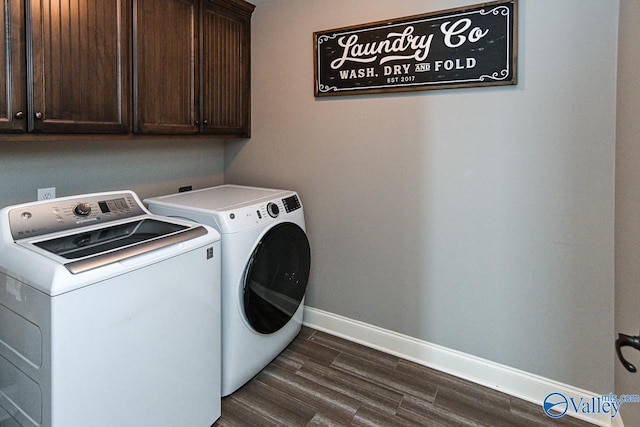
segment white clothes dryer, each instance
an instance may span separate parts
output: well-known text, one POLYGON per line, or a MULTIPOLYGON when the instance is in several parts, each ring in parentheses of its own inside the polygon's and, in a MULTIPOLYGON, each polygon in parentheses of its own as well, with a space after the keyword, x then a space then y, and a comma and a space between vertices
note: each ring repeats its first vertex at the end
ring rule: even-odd
POLYGON ((257 374, 287 346, 301 330, 304 300, 310 269, 310 248, 305 229, 303 207, 297 193, 292 191, 232 185, 224 185, 143 200, 154 214, 187 219, 214 227, 221 234, 222 250, 222 397, 231 394, 257 374))

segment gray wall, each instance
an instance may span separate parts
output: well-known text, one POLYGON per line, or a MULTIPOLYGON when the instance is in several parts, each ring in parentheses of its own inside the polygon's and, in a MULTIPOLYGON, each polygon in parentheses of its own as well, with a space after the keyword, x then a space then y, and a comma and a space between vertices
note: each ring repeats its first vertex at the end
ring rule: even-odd
POLYGON ((234 140, 225 146, 225 182, 296 189, 300 192, 306 211, 313 258, 308 305, 596 392, 610 393, 614 386, 614 172, 618 1, 593 0, 520 0, 519 83, 515 86, 315 99, 313 95, 313 32, 339 27, 462 6, 467 0, 406 0, 398 3, 385 0, 273 0, 258 4, 253 21, 253 136, 250 142, 234 140))
MULTIPOLYGON (((616 289, 615 294, 616 316, 616 330, 631 335, 637 335, 640 329, 640 146, 638 142, 640 138, 640 79, 637 74, 640 67, 640 32, 637 25, 640 20, 640 3, 635 0, 622 0, 620 10, 619 64, 618 77, 617 136, 616 169, 616 232, 615 236, 616 266, 616 289)), ((633 374, 626 371, 621 364, 617 362, 615 373, 616 394, 638 394, 640 389, 640 373, 633 374)), ((640 404, 629 404, 622 407, 623 418, 626 425, 640 425, 640 404)), ((640 353, 626 348, 625 355, 636 367, 640 367, 640 353)))
MULTIPOLYGON (((0 150, 0 206, 35 200, 37 187, 56 186, 58 196, 131 187, 143 198, 173 192, 182 184, 201 188, 225 181, 297 189, 304 200, 314 259, 309 305, 605 394, 613 390, 613 331, 636 334, 640 325, 639 248, 640 175, 638 78, 639 6, 635 0, 622 0, 617 128, 615 110, 617 2, 593 0, 520 0, 519 84, 515 87, 487 88, 321 99, 313 99, 312 31, 461 6, 470 2, 450 0, 388 2, 384 0, 273 0, 258 4, 253 21, 253 137, 250 141, 136 140, 49 142, 16 142, 3 135, 0 150), (614 329, 613 276, 614 136, 618 131, 616 191, 616 324, 614 329)), ((638 378, 616 366, 616 393, 637 393, 638 378)), ((624 420, 639 419, 640 405, 623 407, 624 420)))
POLYGON ((132 189, 142 198, 176 192, 180 186, 191 185, 195 188, 221 184, 223 180, 223 142, 214 140, 141 140, 129 139, 114 141, 81 140, 36 142, 12 141, 11 136, 4 136, 0 146, 0 206, 36 200, 36 188, 56 186, 56 196, 61 196, 109 190, 132 189))

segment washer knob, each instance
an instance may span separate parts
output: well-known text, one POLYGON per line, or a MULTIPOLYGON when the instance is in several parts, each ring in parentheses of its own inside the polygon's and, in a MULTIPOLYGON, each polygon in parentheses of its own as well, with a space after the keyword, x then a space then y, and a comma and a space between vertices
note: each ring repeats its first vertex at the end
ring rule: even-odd
POLYGON ((81 203, 77 204, 73 210, 74 214, 78 216, 88 216, 91 212, 91 207, 90 203, 89 203, 83 202, 85 203, 81 203))
POLYGON ((269 215, 273 218, 274 218, 278 217, 279 213, 279 209, 277 205, 276 204, 271 202, 272 203, 268 203, 267 207, 267 211, 269 215))

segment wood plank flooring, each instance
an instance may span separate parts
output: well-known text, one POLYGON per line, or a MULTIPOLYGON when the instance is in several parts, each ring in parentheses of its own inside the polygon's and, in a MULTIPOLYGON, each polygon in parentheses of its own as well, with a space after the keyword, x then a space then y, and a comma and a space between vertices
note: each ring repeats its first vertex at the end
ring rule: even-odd
POLYGON ((541 407, 510 396, 381 352, 305 327, 294 341, 270 364, 246 385, 222 401, 222 415, 214 427, 281 426, 476 426, 506 427, 523 426, 591 426, 591 424, 567 416, 554 420, 546 416, 541 407))

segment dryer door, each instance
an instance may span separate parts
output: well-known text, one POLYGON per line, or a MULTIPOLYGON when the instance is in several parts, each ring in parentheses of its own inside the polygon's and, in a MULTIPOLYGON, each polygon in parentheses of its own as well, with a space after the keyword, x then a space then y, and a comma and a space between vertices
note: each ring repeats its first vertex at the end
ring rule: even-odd
POLYGON ((244 285, 244 304, 245 314, 252 327, 257 331, 264 334, 274 333, 283 327, 293 316, 297 310, 305 294, 309 276, 310 264, 310 248, 306 234, 298 225, 291 223, 281 223, 270 229, 263 237, 252 254, 248 264, 244 285))

